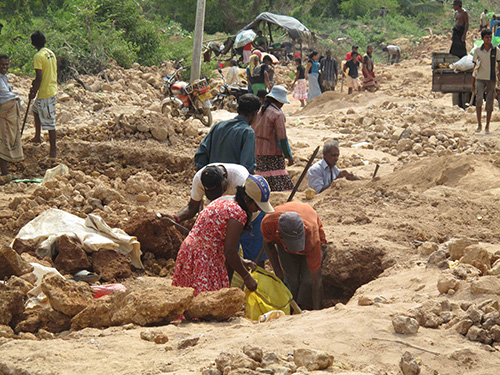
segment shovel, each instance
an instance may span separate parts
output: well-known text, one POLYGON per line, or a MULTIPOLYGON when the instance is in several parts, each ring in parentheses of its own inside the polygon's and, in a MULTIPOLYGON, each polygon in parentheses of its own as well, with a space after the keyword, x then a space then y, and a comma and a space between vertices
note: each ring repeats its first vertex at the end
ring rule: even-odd
POLYGON ((26 112, 24 118, 21 131, 21 137, 22 137, 25 126, 27 119, 27 117, 28 115, 31 102, 31 97, 28 102, 27 109, 26 107, 26 112))

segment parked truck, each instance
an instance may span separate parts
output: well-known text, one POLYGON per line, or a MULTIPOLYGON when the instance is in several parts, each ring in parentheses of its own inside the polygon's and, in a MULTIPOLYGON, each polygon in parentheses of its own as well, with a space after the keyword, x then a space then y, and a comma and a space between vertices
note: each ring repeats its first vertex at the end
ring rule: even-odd
POLYGON ((455 63, 460 59, 456 56, 445 52, 432 52, 432 92, 452 93, 452 101, 453 105, 457 105, 464 109, 471 99, 473 77, 472 76, 473 69, 465 71, 455 71, 449 67, 451 64, 455 63))

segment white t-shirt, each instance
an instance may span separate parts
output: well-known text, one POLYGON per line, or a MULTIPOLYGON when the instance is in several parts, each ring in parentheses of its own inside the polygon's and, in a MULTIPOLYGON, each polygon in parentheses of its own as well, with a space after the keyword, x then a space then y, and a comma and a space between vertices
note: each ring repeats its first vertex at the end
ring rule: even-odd
POLYGON ((399 47, 395 45, 388 45, 387 48, 388 53, 392 55, 395 55, 400 54, 401 51, 399 47))
MULTIPOLYGON (((479 47, 474 50, 473 60, 476 65, 478 65, 476 79, 485 80, 490 80, 491 78, 490 74, 491 58, 490 60, 491 49, 487 51, 483 48, 479 47)), ((495 60, 497 64, 500 60, 500 50, 496 47, 496 56, 495 60)), ((497 74, 495 66, 495 78, 497 74)))
POLYGON ((208 166, 222 166, 226 169, 227 173, 228 186, 226 190, 222 195, 232 195, 236 194, 236 186, 243 186, 249 174, 248 170, 245 167, 238 164, 228 163, 210 163, 205 167, 199 170, 195 175, 192 182, 191 199, 195 201, 200 201, 204 198, 205 192, 204 187, 201 181, 201 176, 204 169, 208 166))

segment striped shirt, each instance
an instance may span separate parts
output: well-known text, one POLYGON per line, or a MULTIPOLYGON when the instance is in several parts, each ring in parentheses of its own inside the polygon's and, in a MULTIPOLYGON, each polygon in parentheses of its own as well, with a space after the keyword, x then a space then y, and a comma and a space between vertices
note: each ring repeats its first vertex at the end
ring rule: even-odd
POLYGON ((323 76, 323 79, 330 81, 334 81, 336 79, 337 75, 338 67, 336 59, 333 58, 329 59, 325 57, 321 60, 320 65, 320 69, 323 76))

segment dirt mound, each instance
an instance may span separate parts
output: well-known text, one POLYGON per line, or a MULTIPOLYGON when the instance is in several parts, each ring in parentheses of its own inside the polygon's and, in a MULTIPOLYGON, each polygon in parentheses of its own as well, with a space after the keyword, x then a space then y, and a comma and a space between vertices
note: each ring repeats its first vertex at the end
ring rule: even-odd
POLYGON ((500 171, 498 168, 498 162, 493 159, 486 156, 479 157, 470 155, 466 156, 450 155, 452 156, 435 157, 427 159, 417 163, 410 163, 400 167, 393 173, 387 176, 382 179, 382 184, 388 187, 397 187, 408 186, 411 190, 422 191, 438 186, 445 186, 472 192, 484 192, 494 189, 496 190, 500 184, 500 171))

